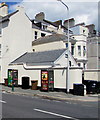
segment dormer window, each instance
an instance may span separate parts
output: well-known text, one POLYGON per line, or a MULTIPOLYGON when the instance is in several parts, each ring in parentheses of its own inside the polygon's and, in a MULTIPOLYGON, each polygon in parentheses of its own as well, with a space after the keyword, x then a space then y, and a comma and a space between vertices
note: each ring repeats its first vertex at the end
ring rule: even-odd
POLYGON ((47 30, 47 26, 46 25, 42 25, 42 29, 45 30, 47 30))
POLYGON ((46 34, 42 33, 41 32, 41 37, 45 37, 46 34))
POLYGON ((0 27, 0 36, 2 33, 2 29, 0 27))
POLYGON ((81 56, 81 46, 78 46, 78 55, 81 56))
POLYGON ((35 32, 35 39, 37 39, 37 36, 38 32, 36 30, 35 32))
POLYGON ((81 65, 79 62, 78 64, 79 68, 81 65))
POLYGON ((71 68, 71 61, 69 61, 69 65, 71 68))
POLYGON ((83 33, 85 33, 85 30, 83 30, 83 33))
POLYGON ((86 48, 87 47, 83 46, 83 56, 87 55, 86 54, 86 48))
POLYGON ((74 44, 72 44, 71 47, 71 52, 73 56, 74 54, 74 44))
POLYGON ((1 43, 0 45, 0 57, 1 55, 1 43))
POLYGON ((68 43, 64 44, 66 45, 66 48, 68 48, 68 43))

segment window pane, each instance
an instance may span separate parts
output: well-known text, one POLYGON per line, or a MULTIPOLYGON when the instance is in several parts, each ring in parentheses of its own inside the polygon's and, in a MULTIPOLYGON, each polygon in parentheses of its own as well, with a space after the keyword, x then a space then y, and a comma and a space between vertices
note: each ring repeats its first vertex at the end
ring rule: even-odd
POLYGON ((74 45, 72 43, 71 50, 72 55, 74 55, 74 45))
POLYGON ((69 61, 69 66, 71 66, 71 61, 69 61))
POLYGON ((78 46, 78 55, 81 56, 81 46, 78 46))
POLYGON ((80 63, 78 63, 78 66, 80 66, 80 63))
POLYGON ((35 39, 37 39, 37 31, 35 31, 35 39))
POLYGON ((45 37, 45 34, 43 33, 41 33, 41 37, 45 37))
POLYGON ((66 48, 68 48, 68 43, 66 43, 66 48))
POLYGON ((87 47, 83 46, 83 56, 87 55, 86 54, 86 48, 87 47))

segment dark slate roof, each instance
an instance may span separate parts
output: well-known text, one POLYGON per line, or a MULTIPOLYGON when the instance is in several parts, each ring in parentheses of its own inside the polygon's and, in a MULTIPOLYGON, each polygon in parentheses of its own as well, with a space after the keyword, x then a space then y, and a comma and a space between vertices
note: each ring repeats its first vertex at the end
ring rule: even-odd
MULTIPOLYGON (((38 39, 37 39, 34 41, 32 43, 33 46, 36 45, 47 43, 58 41, 63 41, 67 42, 68 38, 68 37, 62 34, 52 34, 54 35, 50 35, 43 37, 42 37, 38 39)), ((76 40, 70 38, 70 41, 74 41, 75 43, 76 40)))
POLYGON ((35 22, 42 23, 48 25, 50 24, 43 20, 32 19, 34 20, 30 20, 34 23, 35 22))
POLYGON ((40 29, 40 27, 39 27, 34 23, 32 23, 32 28, 40 29))
POLYGON ((57 26, 61 25, 62 27, 62 20, 57 20, 59 21, 52 22, 57 26))
POLYGON ((45 19, 43 21, 56 27, 58 27, 58 25, 54 22, 49 21, 45 19))
POLYGON ((50 33, 54 33, 52 32, 51 31, 42 29, 39 27, 34 23, 32 23, 32 28, 38 29, 38 30, 50 33))
POLYGON ((56 27, 59 27, 53 22, 49 21, 45 19, 41 20, 34 19, 30 21, 33 23, 34 23, 34 21, 42 23, 48 25, 52 25, 56 27))
POLYGON ((74 18, 71 18, 63 21, 65 22, 64 23, 69 21, 67 20, 71 21, 74 21, 74 18))
POLYGON ((84 21, 83 23, 80 23, 73 26, 71 28, 78 26, 84 26, 85 25, 84 21))
POLYGON ((3 22, 9 20, 10 17, 18 12, 20 10, 16 10, 16 11, 7 15, 3 17, 1 17, 0 22, 3 22))
POLYGON ((35 65, 46 64, 44 65, 49 64, 51 64, 61 56, 67 49, 57 49, 59 50, 54 50, 48 51, 38 52, 26 53, 21 56, 14 61, 10 63, 12 64, 20 64, 25 63, 29 65, 35 65))

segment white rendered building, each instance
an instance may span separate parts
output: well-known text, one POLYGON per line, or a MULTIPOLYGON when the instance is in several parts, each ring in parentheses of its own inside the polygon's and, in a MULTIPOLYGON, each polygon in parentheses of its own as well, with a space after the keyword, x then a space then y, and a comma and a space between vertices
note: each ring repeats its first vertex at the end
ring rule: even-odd
POLYGON ((89 31, 88 29, 84 24, 83 22, 82 24, 78 24, 70 28, 73 32, 73 35, 71 37, 75 39, 76 39, 76 43, 75 46, 72 46, 72 49, 74 49, 74 54, 73 55, 76 60, 78 65, 81 67, 83 67, 83 69, 86 69, 87 65, 87 53, 86 55, 87 49, 87 45, 86 47, 87 43, 87 39, 89 31))
MULTIPOLYGON (((0 47, 1 51, 1 60, 0 58, 1 64, 1 69, 0 82, 3 83, 4 83, 4 78, 7 78, 8 74, 7 76, 7 70, 10 62, 14 60, 18 57, 22 55, 23 53, 27 52, 31 52, 32 50, 32 24, 28 17, 27 17, 23 8, 21 7, 17 7, 17 10, 14 12, 5 16, 4 17, 1 13, 2 17, 2 19, 0 19, 0 24, 2 31, 0 38, 1 48, 0 47)), ((7 5, 3 5, 2 7, 7 7, 7 5)), ((1 12, 3 12, 4 14, 4 11, 1 12)), ((5 9, 7 10, 9 9, 5 9)), ((8 11, 5 11, 6 12, 8 11)))

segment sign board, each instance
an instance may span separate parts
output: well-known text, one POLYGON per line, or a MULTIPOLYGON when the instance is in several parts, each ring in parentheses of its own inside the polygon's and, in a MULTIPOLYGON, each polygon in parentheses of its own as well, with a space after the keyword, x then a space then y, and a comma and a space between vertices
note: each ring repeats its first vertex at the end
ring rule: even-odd
POLYGON ((13 76, 13 72, 10 68, 8 71, 8 86, 12 86, 13 76))
POLYGON ((12 84, 13 82, 15 86, 18 86, 18 70, 10 69, 8 69, 8 86, 12 86, 12 84))
POLYGON ((48 71, 41 71, 41 88, 42 90, 46 90, 47 92, 48 88, 48 71))

